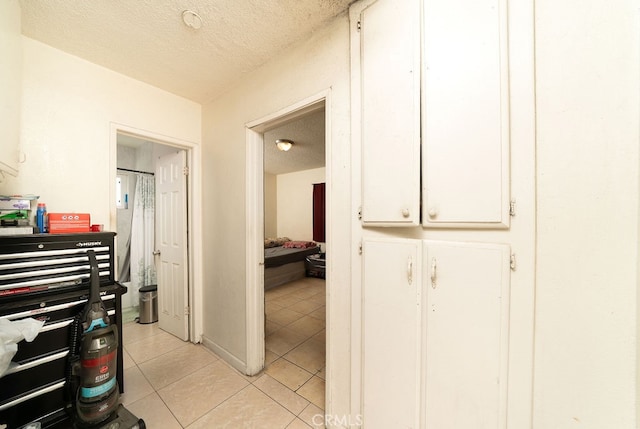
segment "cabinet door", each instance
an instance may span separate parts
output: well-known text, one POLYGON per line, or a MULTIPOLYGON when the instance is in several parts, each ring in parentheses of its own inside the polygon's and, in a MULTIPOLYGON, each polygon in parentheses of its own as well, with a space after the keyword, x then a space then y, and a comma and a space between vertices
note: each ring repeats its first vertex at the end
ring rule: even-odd
POLYGON ((360 63, 362 131, 362 220, 365 225, 393 226, 418 225, 420 221, 420 69, 419 2, 415 0, 379 0, 364 9, 360 15, 360 63))
POLYGON ((505 228, 509 226, 509 99, 507 12, 506 0, 424 0, 424 7, 422 144, 423 170, 423 226, 456 226, 505 228))
POLYGON ((0 153, 0 171, 15 175, 18 171, 18 152, 20 136, 20 121, 22 74, 22 47, 20 7, 18 2, 3 2, 0 6, 0 56, 4 65, 0 69, 0 130, 2 130, 2 141, 0 153))
POLYGON ((363 398, 363 427, 370 429, 383 428, 419 428, 420 361, 421 291, 420 265, 422 248, 420 240, 368 240, 363 243, 363 287, 362 300, 363 352, 362 356, 363 398))
POLYGON ((506 426, 507 375, 508 353, 510 262, 510 251, 508 245, 425 241, 423 254, 425 267, 424 288, 426 297, 425 314, 426 323, 425 338, 425 377, 424 410, 427 429, 500 429, 506 426))

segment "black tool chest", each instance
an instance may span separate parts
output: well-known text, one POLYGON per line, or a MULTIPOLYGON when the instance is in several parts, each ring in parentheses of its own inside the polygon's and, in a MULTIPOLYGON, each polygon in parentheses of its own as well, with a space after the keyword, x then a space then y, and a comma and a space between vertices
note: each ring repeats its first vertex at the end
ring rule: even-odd
POLYGON ((11 365, 0 381, 0 429, 4 425, 9 429, 19 428, 30 422, 40 422, 42 428, 62 428, 68 425, 64 408, 69 401, 66 395, 65 383, 70 332, 74 318, 84 307, 89 297, 90 269, 86 251, 91 248, 95 251, 100 273, 100 284, 101 296, 111 318, 118 326, 118 348, 117 379, 122 393, 124 389, 122 357, 122 328, 121 297, 127 289, 115 281, 114 258, 114 232, 100 232, 81 234, 44 234, 2 237, 0 241, 0 318, 12 321, 30 317, 46 322, 33 342, 20 341, 11 365))

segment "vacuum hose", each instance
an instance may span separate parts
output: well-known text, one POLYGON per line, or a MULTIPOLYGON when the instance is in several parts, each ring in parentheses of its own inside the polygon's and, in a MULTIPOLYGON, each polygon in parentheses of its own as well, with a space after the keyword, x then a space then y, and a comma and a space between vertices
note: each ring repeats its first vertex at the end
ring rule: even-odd
POLYGON ((69 353, 67 359, 67 365, 65 373, 66 387, 66 392, 65 396, 66 402, 72 404, 72 409, 75 404, 76 393, 79 387, 79 382, 80 378, 78 374, 80 358, 79 352, 81 336, 81 314, 77 314, 70 325, 68 342, 69 346, 69 353))

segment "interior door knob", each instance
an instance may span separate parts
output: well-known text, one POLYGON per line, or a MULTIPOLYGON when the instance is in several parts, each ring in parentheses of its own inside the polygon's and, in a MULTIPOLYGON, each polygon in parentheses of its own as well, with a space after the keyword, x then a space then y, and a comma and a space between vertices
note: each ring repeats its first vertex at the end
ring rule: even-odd
POLYGON ((160 250, 157 250, 153 251, 153 253, 154 257, 156 255, 160 255, 161 253, 161 251, 160 250))

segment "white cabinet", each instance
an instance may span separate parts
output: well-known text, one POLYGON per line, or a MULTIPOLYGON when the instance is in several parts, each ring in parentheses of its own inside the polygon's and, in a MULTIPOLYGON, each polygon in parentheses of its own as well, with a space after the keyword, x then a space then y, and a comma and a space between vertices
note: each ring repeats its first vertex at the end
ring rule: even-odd
POLYGON ((509 68, 506 0, 424 0, 422 109, 423 225, 428 226, 461 225, 499 228, 509 226, 509 68))
POLYGON ((359 101, 362 121, 362 175, 363 179, 362 200, 362 220, 365 225, 411 226, 420 224, 420 73, 419 2, 415 0, 379 0, 368 5, 358 16, 360 56, 355 60, 360 64, 361 97, 359 101))
POLYGON ((468 429, 502 429, 506 427, 507 384, 510 287, 510 249, 508 245, 405 239, 366 239, 363 244, 362 343, 363 413, 364 426, 368 429, 385 428, 468 429))
POLYGON ((424 241, 425 292, 426 296, 424 343, 425 347, 424 370, 425 384, 424 403, 425 429, 502 429, 506 427, 507 393, 507 374, 509 350, 510 264, 510 249, 508 245, 492 244, 424 241))
POLYGON ((420 261, 422 248, 420 240, 372 240, 363 242, 363 284, 362 305, 363 339, 362 349, 363 405, 363 426, 368 429, 419 428, 420 359, 421 291, 420 261))
POLYGON ((0 153, 0 170, 16 176, 18 169, 18 152, 20 133, 20 118, 22 75, 22 49, 20 7, 17 0, 12 0, 0 3, 0 55, 4 64, 0 69, 0 118, 0 130, 2 142, 0 153))
POLYGON ((362 223, 366 226, 409 226, 421 224, 428 227, 509 228, 510 181, 509 158, 510 137, 508 27, 506 0, 368 0, 351 15, 358 23, 352 35, 356 42, 352 46, 354 126, 362 128, 353 134, 360 138, 362 157, 362 223))

